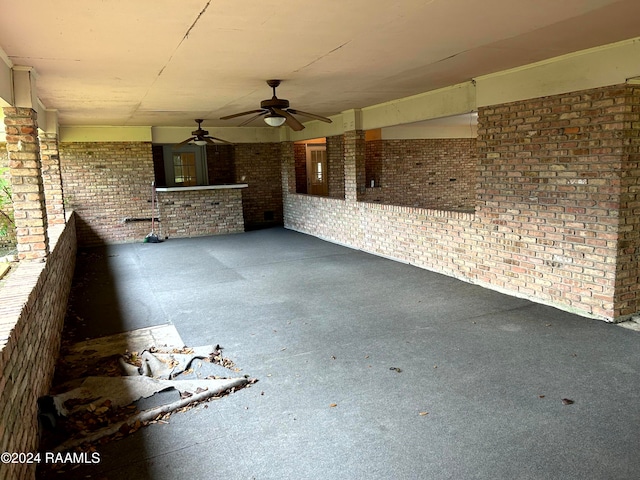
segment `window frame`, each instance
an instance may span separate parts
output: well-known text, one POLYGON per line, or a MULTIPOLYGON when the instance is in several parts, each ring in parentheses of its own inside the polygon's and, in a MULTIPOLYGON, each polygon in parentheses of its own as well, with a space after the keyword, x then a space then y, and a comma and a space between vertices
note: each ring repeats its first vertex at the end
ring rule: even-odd
POLYGON ((167 187, 183 187, 175 181, 174 160, 174 154, 187 153, 191 153, 195 154, 196 179, 196 186, 205 186, 209 184, 208 175, 208 168, 207 164, 206 147, 193 144, 187 144, 181 147, 175 149, 173 145, 163 145, 163 162, 167 187))

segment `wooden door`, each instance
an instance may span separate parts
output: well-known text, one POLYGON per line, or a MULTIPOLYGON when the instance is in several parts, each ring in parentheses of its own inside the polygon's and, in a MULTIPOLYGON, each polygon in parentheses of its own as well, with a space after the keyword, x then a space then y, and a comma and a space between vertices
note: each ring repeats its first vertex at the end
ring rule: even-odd
POLYGON ((328 193, 328 185, 326 147, 325 145, 307 145, 306 151, 307 171, 307 183, 308 187, 307 192, 309 194, 326 196, 328 193))

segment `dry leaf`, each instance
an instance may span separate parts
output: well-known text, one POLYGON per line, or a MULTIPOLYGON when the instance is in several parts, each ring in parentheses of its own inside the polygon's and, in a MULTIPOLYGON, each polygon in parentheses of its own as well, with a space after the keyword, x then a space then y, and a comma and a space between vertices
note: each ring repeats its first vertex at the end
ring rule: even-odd
POLYGON ((332 403, 328 406, 332 407, 330 408, 337 407, 337 403, 332 403))
POLYGON ((428 412, 419 412, 420 417, 421 416, 425 416, 428 415, 428 412))
POLYGON ((570 405, 576 403, 572 400, 567 398, 563 398, 562 401, 563 405, 570 405))

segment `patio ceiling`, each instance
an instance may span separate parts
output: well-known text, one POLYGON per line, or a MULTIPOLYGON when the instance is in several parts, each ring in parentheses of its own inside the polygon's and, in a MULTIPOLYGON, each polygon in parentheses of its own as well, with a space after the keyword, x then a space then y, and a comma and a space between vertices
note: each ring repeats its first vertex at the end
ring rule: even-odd
POLYGON ((427 0, 402 0, 375 3, 367 0, 309 2, 297 0, 264 1, 258 0, 125 0, 91 1, 69 0, 20 2, 0 0, 0 48, 12 64, 34 67, 37 73, 37 93, 45 107, 58 110, 60 125, 171 126, 194 126, 194 118, 206 118, 205 126, 236 126, 241 120, 221 121, 220 116, 257 108, 260 101, 272 95, 264 80, 274 78, 283 79, 277 96, 289 99, 295 108, 328 116, 354 108, 360 108, 462 82, 477 76, 600 45, 640 36, 640 3, 636 0, 427 0))

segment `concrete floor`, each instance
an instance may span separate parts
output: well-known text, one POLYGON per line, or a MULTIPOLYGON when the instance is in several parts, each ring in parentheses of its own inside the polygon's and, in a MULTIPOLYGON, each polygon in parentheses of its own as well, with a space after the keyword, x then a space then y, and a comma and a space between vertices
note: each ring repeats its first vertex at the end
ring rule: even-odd
POLYGON ((227 236, 171 240, 158 244, 132 244, 80 251, 71 307, 87 324, 79 331, 83 337, 94 337, 172 322, 187 345, 220 344, 229 358, 259 383, 231 395, 172 417, 169 424, 149 426, 124 439, 98 447, 102 463, 77 469, 67 478, 131 478, 160 480, 220 478, 246 479, 640 479, 640 333, 501 294, 434 273, 353 250, 298 233, 278 228, 227 236), (565 397, 576 402, 565 406, 565 397))

